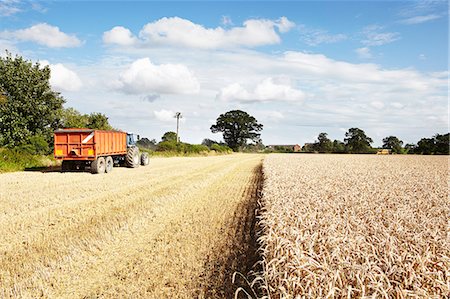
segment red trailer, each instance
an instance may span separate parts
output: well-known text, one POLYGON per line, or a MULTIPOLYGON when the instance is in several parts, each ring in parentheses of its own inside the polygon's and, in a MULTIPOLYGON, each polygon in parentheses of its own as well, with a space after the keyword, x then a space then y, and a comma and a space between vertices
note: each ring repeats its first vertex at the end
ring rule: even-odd
POLYGON ((119 131, 110 131, 87 129, 61 129, 54 132, 54 154, 56 159, 62 160, 62 171, 67 171, 77 169, 81 169, 89 165, 92 173, 97 173, 110 172, 114 166, 123 165, 130 167, 137 167, 140 165, 148 165, 149 159, 147 153, 140 154, 138 149, 134 141, 133 135, 119 131))

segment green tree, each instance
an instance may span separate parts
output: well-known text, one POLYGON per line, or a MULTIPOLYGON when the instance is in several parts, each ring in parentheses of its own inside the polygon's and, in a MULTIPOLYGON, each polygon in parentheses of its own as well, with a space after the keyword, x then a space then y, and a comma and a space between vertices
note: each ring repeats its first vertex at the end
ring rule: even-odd
POLYGON ((315 144, 314 146, 316 150, 323 153, 332 151, 332 144, 331 140, 327 137, 327 133, 320 133, 318 136, 318 140, 315 144))
POLYGON ((163 142, 167 141, 170 142, 176 142, 177 140, 177 134, 174 132, 170 131, 165 133, 164 134, 161 139, 162 139, 163 142))
POLYGON ((373 141, 370 137, 366 136, 365 132, 362 130, 358 128, 350 128, 345 134, 346 138, 344 139, 346 147, 350 153, 365 153, 369 152, 371 148, 370 143, 374 142, 373 141))
POLYGON ((418 143, 416 148, 415 151, 416 153, 428 155, 434 153, 436 148, 435 143, 435 139, 433 138, 422 138, 418 143))
POLYGON ((31 61, 24 60, 21 56, 12 57, 8 52, 5 58, 0 58, 0 92, 2 96, 0 100, 0 145, 7 146, 16 146, 30 143, 30 138, 36 135, 41 136, 48 142, 51 140, 53 131, 59 124, 59 119, 64 100, 60 95, 52 90, 49 83, 50 75, 50 70, 48 66, 43 67, 38 63, 33 64, 31 61))
POLYGON ((91 129, 106 130, 113 130, 113 127, 109 124, 107 116, 101 113, 94 113, 96 112, 89 114, 87 117, 87 122, 86 127, 91 129))
POLYGON ((402 147, 403 141, 394 136, 391 136, 387 137, 382 140, 383 142, 382 148, 387 149, 391 149, 392 152, 395 153, 399 154, 402 153, 402 147))
POLYGON ((260 132, 264 126, 258 123, 256 119, 252 116, 245 112, 240 110, 233 110, 220 115, 216 120, 216 124, 212 125, 210 129, 214 133, 223 132, 223 138, 227 145, 235 151, 236 151, 242 146, 246 144, 248 139, 253 140, 256 144, 260 139, 260 132))
POLYGON ((334 140, 332 146, 332 152, 339 153, 344 153, 345 151, 345 146, 344 142, 343 142, 339 140, 334 140))
POLYGON ((437 134, 434 136, 435 144, 435 153, 438 154, 444 154, 448 155, 449 153, 450 147, 449 149, 450 143, 450 133, 447 133, 447 134, 440 135, 442 134, 437 134))
POLYGON ((82 114, 78 111, 76 109, 69 107, 71 108, 64 109, 62 110, 61 115, 61 123, 60 127, 63 128, 87 128, 88 118, 86 114, 82 114))
POLYGON ((404 146, 404 148, 407 154, 414 154, 416 151, 417 146, 415 144, 409 143, 404 146))

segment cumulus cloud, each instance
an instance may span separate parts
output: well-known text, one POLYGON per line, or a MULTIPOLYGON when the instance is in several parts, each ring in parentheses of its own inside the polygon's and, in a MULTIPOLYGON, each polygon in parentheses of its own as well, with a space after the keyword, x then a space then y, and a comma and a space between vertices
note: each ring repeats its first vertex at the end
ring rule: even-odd
POLYGON ((72 70, 60 63, 56 64, 50 64, 48 61, 44 60, 39 62, 43 66, 49 66, 51 73, 50 79, 49 81, 53 89, 59 92, 69 91, 76 91, 80 90, 83 84, 80 78, 76 72, 72 70))
POLYGON ((366 47, 361 47, 363 48, 357 48, 355 51, 357 54, 359 58, 364 59, 368 59, 372 58, 372 55, 370 51, 370 48, 366 47))
POLYGON ((199 82, 192 72, 185 66, 181 64, 166 64, 156 65, 151 62, 149 58, 135 60, 119 77, 115 87, 125 93, 132 94, 194 94, 199 92, 200 88, 199 82))
POLYGON ((395 41, 400 39, 400 34, 396 32, 381 32, 384 28, 381 26, 376 25, 372 25, 364 28, 362 32, 365 38, 361 41, 364 45, 369 46, 379 46, 391 43, 395 41))
POLYGON ((130 30, 121 26, 117 26, 110 30, 111 31, 104 32, 103 37, 103 42, 107 44, 116 44, 122 46, 129 46, 134 44, 137 42, 137 38, 135 37, 134 36, 130 30))
POLYGON ((217 99, 224 101, 254 102, 284 101, 295 101, 299 102, 305 99, 305 94, 303 91, 294 88, 289 84, 285 82, 277 82, 280 81, 273 78, 267 78, 261 82, 251 91, 249 91, 243 87, 238 83, 231 84, 221 90, 217 96, 217 99))
POLYGON ((175 112, 171 110, 168 110, 162 109, 158 111, 153 111, 153 113, 156 119, 157 119, 164 122, 174 122, 174 118, 175 112))
POLYGON ((126 45, 131 45, 137 41, 140 47, 170 46, 206 49, 232 48, 241 47, 256 47, 266 45, 278 44, 281 40, 278 33, 284 33, 290 30, 295 24, 284 17, 277 20, 255 19, 250 19, 244 22, 243 27, 233 27, 229 29, 225 29, 221 27, 213 28, 206 28, 189 20, 177 17, 165 17, 156 21, 146 24, 139 33, 139 39, 132 34, 129 30, 123 27, 114 27, 112 30, 105 32, 103 41, 107 44, 126 45))
POLYGON ((47 47, 54 48, 65 48, 78 47, 83 43, 74 35, 70 35, 65 33, 61 31, 58 27, 49 25, 45 23, 41 23, 30 27, 14 31, 6 31, 0 32, 0 37, 7 39, 11 39, 20 41, 33 42, 47 47))

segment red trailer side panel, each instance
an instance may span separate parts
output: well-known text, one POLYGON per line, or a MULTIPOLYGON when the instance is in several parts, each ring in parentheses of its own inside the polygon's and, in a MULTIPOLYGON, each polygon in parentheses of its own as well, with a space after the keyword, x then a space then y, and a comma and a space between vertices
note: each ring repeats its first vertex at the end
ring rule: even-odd
POLYGON ((123 155, 127 153, 126 138, 126 133, 117 131, 108 131, 85 129, 64 129, 55 131, 54 136, 54 154, 56 159, 71 160, 94 160, 99 156, 104 156, 123 155))

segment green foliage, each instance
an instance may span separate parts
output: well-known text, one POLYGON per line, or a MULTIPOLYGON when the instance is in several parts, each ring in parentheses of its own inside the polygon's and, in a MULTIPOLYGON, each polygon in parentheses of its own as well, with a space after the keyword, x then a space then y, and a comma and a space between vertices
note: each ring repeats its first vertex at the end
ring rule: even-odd
POLYGON ((385 149, 391 149, 392 152, 398 154, 402 153, 402 147, 403 141, 394 136, 390 136, 383 139, 383 143, 382 148, 385 149))
POLYGON ((164 134, 161 139, 162 139, 163 142, 176 142, 177 140, 177 134, 174 132, 170 131, 165 133, 164 134))
POLYGON ((12 57, 9 52, 5 58, 0 58, 0 93, 2 96, 0 100, 0 145, 11 147, 28 144, 32 136, 38 135, 44 138, 47 142, 51 141, 53 131, 58 127, 60 111, 65 100, 57 93, 52 91, 49 83, 50 75, 50 70, 48 66, 43 67, 38 63, 33 64, 31 61, 24 60, 21 56, 12 57))
POLYGON ((32 155, 47 155, 51 153, 51 150, 48 143, 43 136, 37 135, 30 137, 29 142, 28 144, 24 144, 17 147, 18 150, 32 155))
POLYGON ((144 137, 137 141, 136 144, 138 147, 142 149, 142 148, 146 149, 155 150, 156 148, 156 143, 157 143, 155 139, 149 140, 149 139, 144 137))
POLYGON ((319 152, 324 153, 328 153, 332 151, 333 149, 333 145, 331 141, 327 136, 329 134, 325 133, 320 133, 318 136, 318 140, 314 145, 314 149, 319 152))
POLYGON ((358 128, 350 128, 345 134, 346 138, 344 139, 346 146, 348 152, 353 153, 369 153, 371 149, 370 143, 374 142, 373 141, 370 137, 366 136, 365 132, 362 130, 358 128))
POLYGON ((216 143, 211 145, 211 150, 213 150, 219 153, 231 153, 232 151, 232 149, 226 145, 221 145, 216 143))
POLYGON ((233 110, 219 116, 216 121, 216 124, 211 126, 210 130, 214 133, 222 132, 224 141, 226 142, 229 147, 236 151, 242 146, 246 144, 248 139, 249 139, 255 142, 259 142, 260 133, 256 133, 262 130, 263 126, 262 124, 258 124, 257 120, 252 116, 245 112, 240 110, 233 110))
POLYGON ((109 124, 108 119, 104 114, 95 112, 90 114, 87 117, 87 123, 86 127, 91 129, 106 130, 113 130, 113 127, 109 124))
POLYGON ((27 151, 24 151, 17 148, 11 149, 0 149, 0 173, 5 172, 20 171, 31 168, 37 168, 49 166, 49 164, 55 163, 50 158, 40 155, 35 155, 27 151))
POLYGON ((69 108, 61 110, 60 116, 61 128, 86 128, 102 130, 113 130, 113 127, 109 124, 108 119, 104 114, 100 113, 82 114, 78 111, 73 108, 69 108))

